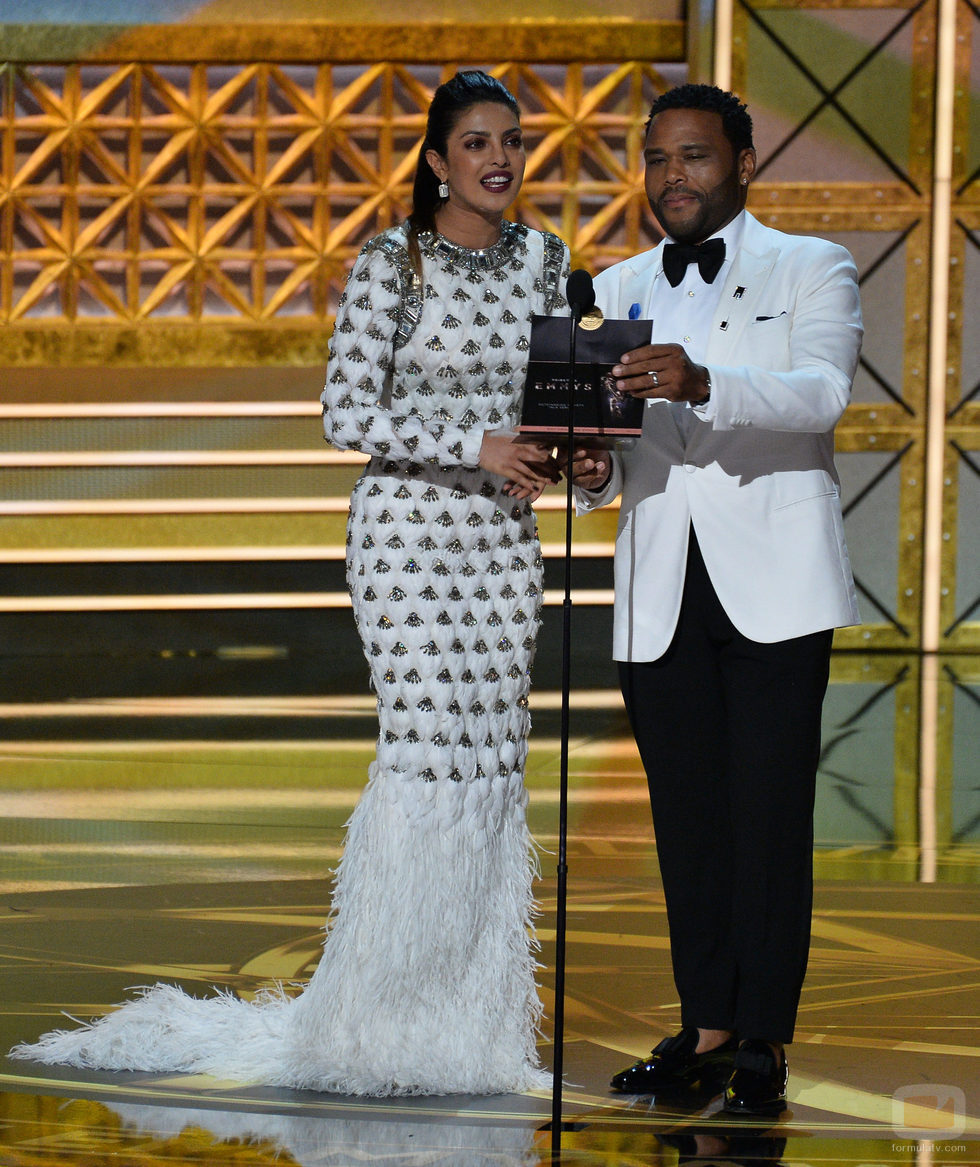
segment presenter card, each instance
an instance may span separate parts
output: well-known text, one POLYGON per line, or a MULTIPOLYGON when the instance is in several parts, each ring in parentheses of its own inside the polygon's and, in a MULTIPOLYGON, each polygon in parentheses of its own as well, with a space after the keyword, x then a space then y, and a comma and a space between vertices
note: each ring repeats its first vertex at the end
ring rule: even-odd
MULTIPOLYGON (((652 324, 651 320, 620 320, 602 319, 598 326, 586 316, 586 326, 576 325, 575 385, 573 413, 575 434, 587 437, 590 444, 599 447, 630 445, 641 432, 645 401, 617 390, 612 370, 624 353, 650 343, 652 324)), ((532 321, 528 369, 519 432, 529 439, 560 443, 568 439, 569 383, 570 318, 534 315, 532 321)))

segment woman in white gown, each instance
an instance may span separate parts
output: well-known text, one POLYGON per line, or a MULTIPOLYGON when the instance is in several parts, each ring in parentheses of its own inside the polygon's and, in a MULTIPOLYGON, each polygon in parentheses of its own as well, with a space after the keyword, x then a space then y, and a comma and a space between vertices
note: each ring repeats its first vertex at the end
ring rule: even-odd
POLYGON ((368 242, 356 262, 338 312, 323 398, 326 435, 337 446, 364 451, 371 458, 352 495, 348 534, 348 585, 379 705, 378 755, 348 827, 322 958, 310 982, 298 996, 272 989, 247 1003, 228 993, 198 1000, 169 985, 155 985, 90 1026, 48 1034, 13 1051, 18 1057, 104 1069, 207 1073, 230 1079, 364 1095, 518 1092, 548 1084, 534 1050, 539 1011, 531 930, 533 857, 525 820, 529 677, 542 598, 542 565, 532 502, 558 473, 549 452, 516 439, 532 314, 562 312, 569 253, 559 239, 503 220, 522 184, 525 156, 516 101, 499 81, 471 70, 438 87, 430 108, 408 222, 368 242))

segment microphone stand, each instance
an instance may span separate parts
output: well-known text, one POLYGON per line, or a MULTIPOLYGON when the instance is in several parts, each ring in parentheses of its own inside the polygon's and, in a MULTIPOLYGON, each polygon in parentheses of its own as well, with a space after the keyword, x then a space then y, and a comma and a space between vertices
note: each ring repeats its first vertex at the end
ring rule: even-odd
POLYGON ((569 354, 567 452, 564 593, 562 611, 562 668, 558 852, 556 901, 556 929, 554 1042, 551 1135, 552 1162, 559 1162, 561 1157, 565 965, 567 894, 568 761, 570 726, 571 577, 573 500, 571 467, 574 433, 576 328, 583 312, 579 304, 571 304, 569 354))

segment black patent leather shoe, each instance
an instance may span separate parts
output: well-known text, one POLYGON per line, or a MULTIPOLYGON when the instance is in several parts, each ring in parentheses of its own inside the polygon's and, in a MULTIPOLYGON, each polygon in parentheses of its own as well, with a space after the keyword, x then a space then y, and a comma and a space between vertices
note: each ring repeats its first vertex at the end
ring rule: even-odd
POLYGON ((717 1048, 703 1053, 695 1053, 699 1035, 696 1027, 685 1027, 679 1033, 660 1042, 648 1057, 639 1060, 613 1077, 610 1084, 612 1090, 623 1093, 646 1095, 669 1091, 697 1089, 719 1093, 732 1072, 738 1041, 734 1036, 717 1048))
POLYGON ((733 1072, 726 1086, 723 1107, 727 1114, 774 1116, 786 1108, 786 1090, 788 1078, 788 1065, 784 1052, 778 1059, 768 1042, 761 1040, 749 1040, 742 1042, 735 1054, 733 1072))

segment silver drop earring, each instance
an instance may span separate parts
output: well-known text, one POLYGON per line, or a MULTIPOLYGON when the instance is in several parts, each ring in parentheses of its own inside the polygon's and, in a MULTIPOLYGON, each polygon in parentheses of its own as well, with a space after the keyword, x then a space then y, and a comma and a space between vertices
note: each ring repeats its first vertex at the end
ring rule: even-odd
POLYGON ((438 194, 441 199, 448 199, 450 193, 448 185, 445 181, 439 184, 438 190, 438 194))

